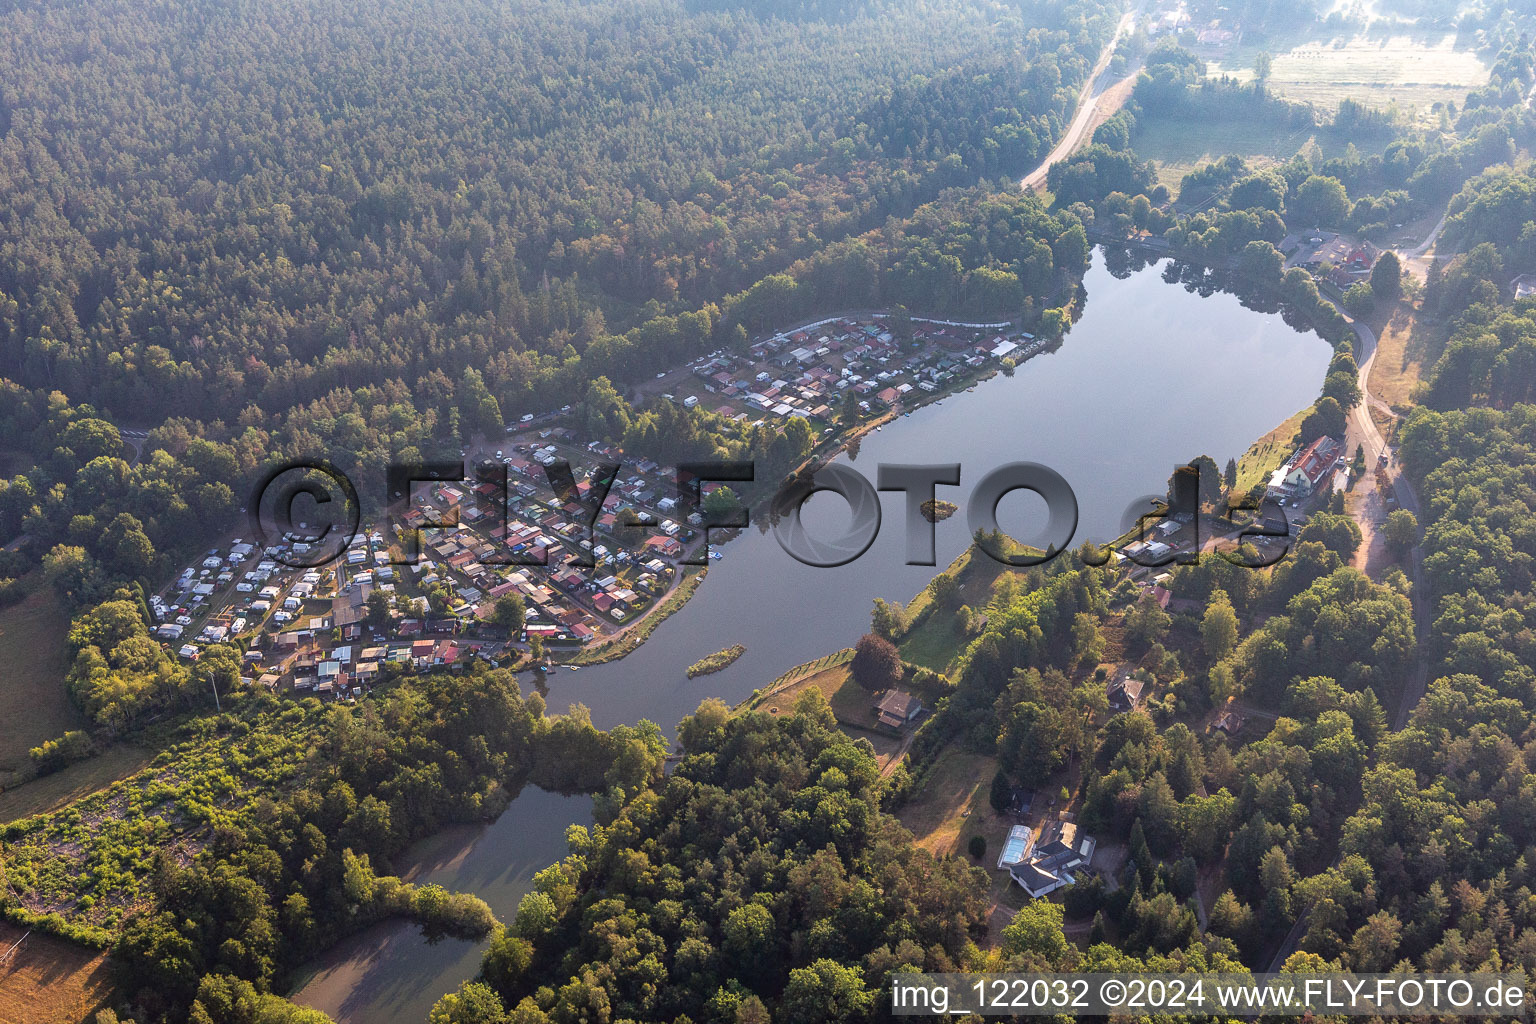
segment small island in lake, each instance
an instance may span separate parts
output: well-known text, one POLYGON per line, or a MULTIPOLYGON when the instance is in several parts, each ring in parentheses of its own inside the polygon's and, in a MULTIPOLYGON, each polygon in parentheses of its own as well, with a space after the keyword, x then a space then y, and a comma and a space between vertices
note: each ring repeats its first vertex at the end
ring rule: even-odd
POLYGON ((687 677, 692 678, 721 671, 733 663, 745 653, 746 648, 742 644, 737 644, 709 655, 693 663, 687 670, 687 677))
POLYGON ((957 511, 958 506, 951 502, 934 499, 922 503, 921 508, 922 513, 929 522, 936 523, 947 519, 957 511))

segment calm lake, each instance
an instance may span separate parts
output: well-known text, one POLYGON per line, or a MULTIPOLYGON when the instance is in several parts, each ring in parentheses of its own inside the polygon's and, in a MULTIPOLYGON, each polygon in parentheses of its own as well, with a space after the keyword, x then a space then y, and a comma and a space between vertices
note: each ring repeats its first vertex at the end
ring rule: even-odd
MULTIPOLYGON (((873 598, 907 601, 970 543, 964 512, 972 487, 993 468, 1015 461, 1039 462, 1063 474, 1077 495, 1080 519, 1074 543, 1118 537, 1126 510, 1139 497, 1163 492, 1175 466, 1208 454, 1219 466, 1317 397, 1332 350, 1317 334, 1294 329, 1276 312, 1258 311, 1207 283, 1185 284, 1169 261, 1112 271, 1100 250, 1084 282, 1087 298, 1083 315, 1057 351, 1032 357, 1011 377, 1001 375, 887 425, 840 458, 874 483, 879 463, 961 463, 961 484, 937 491, 962 509, 936 527, 937 567, 905 566, 904 495, 882 493, 883 529, 860 559, 833 570, 802 565, 782 549, 772 533, 753 527, 725 545, 695 597, 631 655, 606 665, 552 672, 546 684, 551 713, 584 702, 599 728, 649 718, 669 732, 707 696, 735 703, 797 664, 850 645, 867 629, 873 598), (685 668, 708 654, 739 642, 747 653, 724 672, 689 680, 685 668)), ((294 997, 345 1024, 421 1024, 436 998, 475 974, 481 947, 450 939, 429 947, 413 924, 382 925, 331 952, 294 997)), ((406 865, 412 879, 478 893, 507 921, 536 871, 563 856, 566 825, 591 823, 589 798, 555 796, 528 787, 493 825, 441 834, 414 850, 406 865)), ((1014 493, 998 509, 1003 527, 1022 542, 1034 539, 1044 505, 1028 494, 1014 493)), ((808 502, 804 519, 811 533, 840 534, 850 518, 840 498, 822 494, 808 502)))

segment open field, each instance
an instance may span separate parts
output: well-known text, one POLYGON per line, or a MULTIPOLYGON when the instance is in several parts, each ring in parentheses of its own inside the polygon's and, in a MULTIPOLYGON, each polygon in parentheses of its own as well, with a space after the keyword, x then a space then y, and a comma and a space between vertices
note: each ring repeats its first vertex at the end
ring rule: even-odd
POLYGON ((68 696, 64 679, 67 667, 66 636, 70 620, 52 588, 41 585, 24 600, 0 612, 0 664, 7 668, 0 676, 0 787, 31 773, 28 750, 69 730, 84 728, 87 723, 68 696))
POLYGON ((992 810, 988 801, 990 785, 997 768, 995 758, 965 751, 952 743, 938 755, 921 788, 899 812, 902 823, 914 834, 917 844, 937 855, 952 854, 965 855, 965 846, 971 835, 980 834, 986 838, 990 855, 994 864, 1007 830, 1005 823, 992 810))
POLYGON ((1382 110, 1395 102, 1400 109, 1422 117, 1433 103, 1451 101, 1460 106, 1469 91, 1488 82, 1488 68, 1472 49, 1457 46, 1455 35, 1440 33, 1371 33, 1326 40, 1313 30, 1308 38, 1266 41, 1264 46, 1255 41, 1218 51, 1198 46, 1193 49, 1207 60, 1210 75, 1227 74, 1243 80, 1252 78, 1254 58, 1261 49, 1268 49, 1273 59, 1268 88, 1287 99, 1312 103, 1326 110, 1335 110, 1340 100, 1349 98, 1382 110))
POLYGON ((772 712, 776 708, 776 713, 789 713, 800 693, 809 688, 820 690, 841 720, 857 723, 867 718, 867 695, 851 681, 849 668, 846 663, 827 668, 816 672, 778 694, 764 705, 772 712))
POLYGON ((951 854, 988 871, 988 934, 979 944, 994 948, 1001 940, 1001 932, 1028 899, 1023 891, 1012 884, 1008 873, 995 868, 1003 843, 1014 820, 994 813, 989 802, 990 784, 998 766, 995 758, 964 751, 953 743, 939 754, 921 789, 897 812, 904 826, 913 832, 916 844, 937 856, 951 854), (972 835, 983 835, 988 846, 979 861, 971 859, 966 847, 972 835))
POLYGON ((147 765, 154 755, 153 750, 124 744, 116 744, 98 755, 50 774, 0 792, 0 824, 58 809, 135 773, 147 765))
MULTIPOLYGON (((991 597, 992 586, 1005 568, 1003 564, 981 553, 972 544, 945 570, 959 579, 959 590, 943 607, 934 609, 903 637, 898 645, 903 661, 946 674, 972 639, 956 629, 955 612, 963 605, 969 605, 978 615, 983 613, 991 597)), ((923 614, 932 602, 932 593, 926 588, 907 605, 908 614, 914 619, 923 614)))
POLYGON ((1410 405, 1412 392, 1422 375, 1425 356, 1422 340, 1414 337, 1414 320, 1411 309, 1400 307, 1392 315, 1383 329, 1378 332, 1378 349, 1369 377, 1369 391, 1393 407, 1410 405))
POLYGON ((1157 117, 1139 119, 1132 141, 1133 150, 1141 157, 1155 162, 1158 180, 1176 193, 1184 175, 1201 165, 1233 153, 1241 157, 1252 167, 1259 168, 1284 163, 1294 156, 1315 146, 1324 159, 1342 156, 1352 142, 1362 154, 1380 153, 1389 139, 1385 134, 1345 136, 1327 129, 1307 128, 1292 129, 1280 124, 1237 119, 1193 119, 1157 117))
POLYGON ((1252 166, 1261 167, 1284 162, 1301 150, 1314 134, 1310 129, 1288 131, 1280 127, 1237 121, 1212 121, 1159 118, 1147 118, 1138 122, 1132 145, 1137 155, 1155 162, 1158 180, 1176 193, 1183 177, 1198 166, 1231 153, 1241 156, 1252 166))
POLYGON ((910 631, 902 640, 899 646, 901 656, 904 661, 942 673, 946 672, 966 641, 955 626, 955 617, 952 612, 941 610, 930 615, 916 628, 910 631))
MULTIPOLYGON (((49 936, 32 933, 12 964, 0 966, 0 1024, 78 1024, 87 1019, 108 1000, 111 991, 110 974, 106 953, 89 949, 49 936)), ((0 923, 0 952, 9 949, 26 931, 8 923, 0 923)))

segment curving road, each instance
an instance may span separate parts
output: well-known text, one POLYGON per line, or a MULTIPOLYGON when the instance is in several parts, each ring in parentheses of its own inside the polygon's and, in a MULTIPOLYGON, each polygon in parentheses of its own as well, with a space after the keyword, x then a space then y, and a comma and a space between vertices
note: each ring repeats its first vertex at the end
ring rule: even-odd
POLYGON ((1420 244, 1411 248, 1396 250, 1405 272, 1421 283, 1427 280, 1429 269, 1440 256, 1435 247, 1448 219, 1448 211, 1439 220, 1420 244))
POLYGON ((1410 260, 1422 257, 1434 246, 1448 219, 1448 210, 1436 224, 1422 243, 1412 249, 1406 250, 1398 250, 1398 254, 1402 259, 1410 260))
MULTIPOLYGON (((1385 408, 1387 404, 1367 390, 1369 375, 1378 352, 1377 336, 1369 327, 1345 314, 1360 340, 1363 359, 1360 364, 1358 381, 1363 398, 1349 413, 1347 419, 1349 437, 1365 447, 1367 467, 1373 467, 1380 454, 1388 448, 1369 410, 1373 406, 1385 408)), ((1421 546, 1415 544, 1410 553, 1408 573, 1412 588, 1416 635, 1421 645, 1428 639, 1428 594, 1424 580, 1421 546)), ((1407 682, 1394 721, 1394 729, 1401 729, 1426 691, 1428 671, 1427 659, 1419 657, 1407 682)), ((1394 460, 1386 469, 1396 500, 1396 507, 1406 509, 1423 522, 1415 490, 1394 460)), ((1384 517, 1390 511, 1376 490, 1373 475, 1369 472, 1361 483, 1370 485, 1365 489, 1367 522, 1362 524, 1367 540, 1374 538, 1375 526, 1372 515, 1384 517)), ((1369 543, 1362 543, 1361 559, 1369 555, 1369 543)))
POLYGON ((1106 70, 1121 37, 1131 29, 1140 13, 1139 5, 1121 18, 1111 39, 1104 48, 1094 69, 1080 94, 1076 112, 1061 140, 1040 165, 1021 180, 1020 187, 1026 190, 1036 190, 1044 188, 1049 168, 1071 155, 1083 141, 1106 93, 1114 87, 1132 78, 1139 72, 1139 68, 1133 68, 1125 75, 1115 78, 1106 78, 1106 70))

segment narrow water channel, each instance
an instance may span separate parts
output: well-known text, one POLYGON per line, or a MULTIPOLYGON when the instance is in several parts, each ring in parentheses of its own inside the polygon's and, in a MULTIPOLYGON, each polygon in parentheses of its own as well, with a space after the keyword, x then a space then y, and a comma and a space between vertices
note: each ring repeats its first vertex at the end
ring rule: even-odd
MULTIPOLYGON (((325 1011, 341 1024, 423 1024, 437 999, 477 973, 484 945, 451 938, 429 943, 417 925, 391 920, 375 926, 332 949, 315 964, 293 997, 300 1003, 325 1011)), ((462 826, 449 829, 413 847, 403 872, 409 882, 441 884, 449 889, 472 892, 486 900, 499 919, 510 922, 522 897, 532 889, 533 875, 566 855, 565 830, 572 824, 590 826, 593 822, 591 797, 559 795, 527 785, 490 826, 462 826)))

